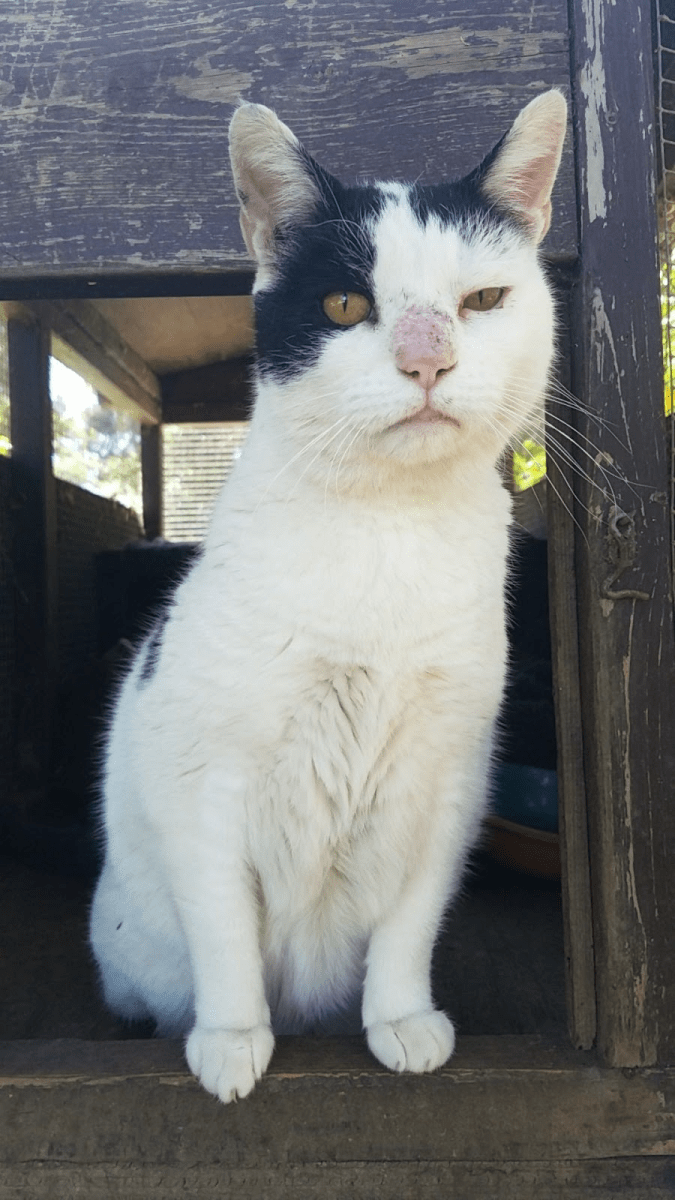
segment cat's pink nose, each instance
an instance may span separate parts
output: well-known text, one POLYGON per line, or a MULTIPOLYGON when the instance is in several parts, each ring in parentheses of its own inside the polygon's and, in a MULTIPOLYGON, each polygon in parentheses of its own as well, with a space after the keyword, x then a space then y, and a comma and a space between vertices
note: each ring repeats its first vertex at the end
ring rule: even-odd
POLYGON ((396 364, 399 370, 409 376, 428 393, 441 378, 455 366, 457 360, 451 319, 445 314, 433 309, 412 306, 399 317, 394 328, 394 347, 396 364))

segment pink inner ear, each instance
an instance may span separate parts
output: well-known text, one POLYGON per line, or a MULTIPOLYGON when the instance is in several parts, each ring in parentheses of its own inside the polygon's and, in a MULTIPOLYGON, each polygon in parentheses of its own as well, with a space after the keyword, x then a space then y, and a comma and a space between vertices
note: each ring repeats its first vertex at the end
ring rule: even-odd
POLYGON ((496 169, 487 188, 488 194, 499 203, 525 217, 537 242, 543 238, 549 227, 551 216, 551 205, 550 196, 555 176, 556 161, 551 154, 544 154, 517 164, 513 163, 505 170, 496 169))
POLYGON ((549 197, 551 189, 551 161, 550 156, 544 156, 532 160, 523 166, 513 181, 513 202, 527 210, 542 209, 549 197))
POLYGON ((537 241, 541 240, 549 224, 551 212, 550 198, 560 159, 566 126, 566 105, 561 93, 551 91, 533 100, 519 115, 500 148, 483 184, 485 195, 526 218, 537 241))

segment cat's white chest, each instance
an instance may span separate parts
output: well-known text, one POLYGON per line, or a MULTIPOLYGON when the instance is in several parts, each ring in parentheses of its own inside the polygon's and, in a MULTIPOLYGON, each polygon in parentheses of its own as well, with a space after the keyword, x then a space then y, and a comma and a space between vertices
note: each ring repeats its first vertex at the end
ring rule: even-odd
POLYGON ((334 569, 325 570, 326 557, 307 555, 300 578, 292 577, 275 595, 275 622, 288 639, 268 673, 269 717, 261 766, 251 793, 251 829, 256 829, 254 850, 272 903, 293 907, 289 878, 303 879, 298 894, 312 897, 311 911, 319 915, 335 904, 350 904, 368 928, 404 883, 410 846, 424 840, 431 820, 447 789, 447 766, 470 754, 481 756, 487 744, 502 684, 505 643, 499 563, 487 560, 483 579, 432 531, 425 538, 397 525, 373 539, 366 528, 350 531, 350 557, 335 556, 334 569))
POLYGON ((264 764, 251 792, 248 824, 252 865, 260 882, 263 937, 272 974, 290 1004, 298 977, 311 978, 319 991, 354 986, 354 974, 369 934, 403 889, 410 874, 410 847, 426 840, 439 798, 432 796, 439 746, 430 746, 427 736, 434 681, 396 679, 365 665, 339 666, 324 661, 315 663, 315 676, 297 695, 281 737, 264 764))
POLYGON ((355 992, 364 950, 373 930, 415 880, 419 855, 427 857, 436 839, 463 845, 483 814, 484 794, 475 791, 474 764, 487 759, 499 682, 479 698, 456 677, 430 668, 386 671, 370 665, 338 665, 324 660, 314 663, 315 677, 296 693, 283 733, 252 783, 248 821, 252 866, 260 882, 262 936, 273 996, 278 988, 280 1011, 308 1007, 297 995, 298 979, 317 996, 317 1012, 323 1008, 323 995, 355 992), (463 793, 464 807, 456 810, 451 798, 458 789, 463 793))

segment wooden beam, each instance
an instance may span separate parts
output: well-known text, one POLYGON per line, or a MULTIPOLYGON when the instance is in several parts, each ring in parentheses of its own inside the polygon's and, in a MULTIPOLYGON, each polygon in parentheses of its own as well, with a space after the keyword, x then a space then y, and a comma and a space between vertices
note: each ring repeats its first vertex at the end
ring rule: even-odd
POLYGON ((145 536, 149 539, 154 539, 162 536, 163 528, 163 496, 162 425, 143 425, 141 433, 141 458, 143 509, 143 521, 145 536))
POLYGON ((460 1196, 465 1200, 532 1200, 587 1196, 607 1200, 620 1194, 636 1198, 671 1196, 675 1173, 675 1070, 661 1069, 621 1073, 600 1067, 593 1055, 579 1054, 537 1037, 462 1038, 455 1058, 433 1076, 395 1075, 371 1059, 361 1040, 280 1038, 269 1072, 247 1099, 224 1107, 202 1090, 186 1070, 181 1044, 159 1040, 115 1042, 17 1042, 0 1044, 0 1126, 5 1132, 0 1153, 0 1197, 29 1193, 36 1200, 77 1193, 135 1199, 214 1194, 309 1200, 318 1195, 360 1195, 380 1198, 460 1196))
POLYGON ((198 368, 165 375, 161 377, 162 419, 165 424, 189 422, 224 421, 241 421, 250 419, 253 403, 253 358, 248 357, 219 362, 198 368))
MULTIPOLYGON (((567 11, 558 0, 484 0, 480 5, 448 5, 447 0, 427 0, 424 6, 381 0, 373 6, 336 6, 333 0, 314 0, 311 7, 274 0, 235 0, 210 7, 205 20, 203 0, 155 0, 149 5, 125 4, 119 20, 93 21, 90 0, 74 0, 57 7, 26 0, 27 6, 4 4, 2 16, 2 121, 0 147, 7 188, 0 231, 0 269, 4 280, 49 278, 50 273, 88 278, 108 273, 218 271, 248 267, 228 165, 225 130, 238 96, 272 105, 331 172, 351 183, 357 176, 435 180, 467 172, 489 150, 532 94, 554 85, 569 86, 567 11)), ((571 154, 567 149, 560 180, 551 248, 574 253, 576 234, 571 154)))
POLYGON ((160 418, 159 396, 160 390, 157 378, 144 361, 121 337, 89 301, 72 299, 68 301, 32 301, 28 306, 57 337, 55 352, 69 367, 82 372, 95 388, 136 419, 149 424, 158 422, 160 418))
POLYGON ((51 271, 48 275, 2 278, 2 295, 5 300, 49 300, 149 297, 202 296, 237 296, 250 294, 254 278, 252 265, 244 269, 215 267, 210 269, 187 271, 173 269, 169 272, 128 271, 124 272, 97 271, 94 267, 85 273, 66 274, 51 271))
POLYGON ((16 685, 15 689, 17 780, 22 804, 27 803, 31 791, 39 793, 46 789, 50 762, 53 694, 57 646, 57 587, 56 504, 55 483, 51 468, 52 420, 48 378, 49 330, 30 314, 13 308, 7 324, 12 456, 12 484, 15 501, 13 513, 12 571, 15 587, 16 685))
POLYGON ((576 567, 578 588, 584 762, 588 799, 599 1046, 607 1063, 625 1067, 675 1061, 675 959, 672 942, 675 902, 673 779, 675 775, 675 652, 671 582, 671 545, 668 497, 670 486, 663 390, 653 151, 652 36, 649 5, 607 5, 595 0, 571 0, 573 84, 582 269, 575 295, 573 389, 590 411, 578 424, 583 441, 578 463, 591 478, 578 489, 576 567))

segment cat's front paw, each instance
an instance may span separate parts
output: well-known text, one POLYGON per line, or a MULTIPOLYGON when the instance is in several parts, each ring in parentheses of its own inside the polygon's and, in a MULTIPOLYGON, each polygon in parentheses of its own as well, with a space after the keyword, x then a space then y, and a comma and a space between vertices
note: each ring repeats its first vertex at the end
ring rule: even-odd
POLYGON ((375 1057, 389 1069, 399 1072, 406 1071, 416 1073, 432 1071, 444 1064, 454 1051, 455 1037, 453 1024, 443 1012, 431 1010, 394 1021, 373 1023, 366 1031, 368 1046, 375 1057))
POLYGON ((196 1026, 188 1038, 186 1046, 186 1056, 189 1067, 206 1090, 226 1103, 249 1094, 268 1066, 274 1047, 274 1039, 271 1029, 264 1024, 249 1029, 239 1030, 224 1029, 208 1030, 196 1026))

